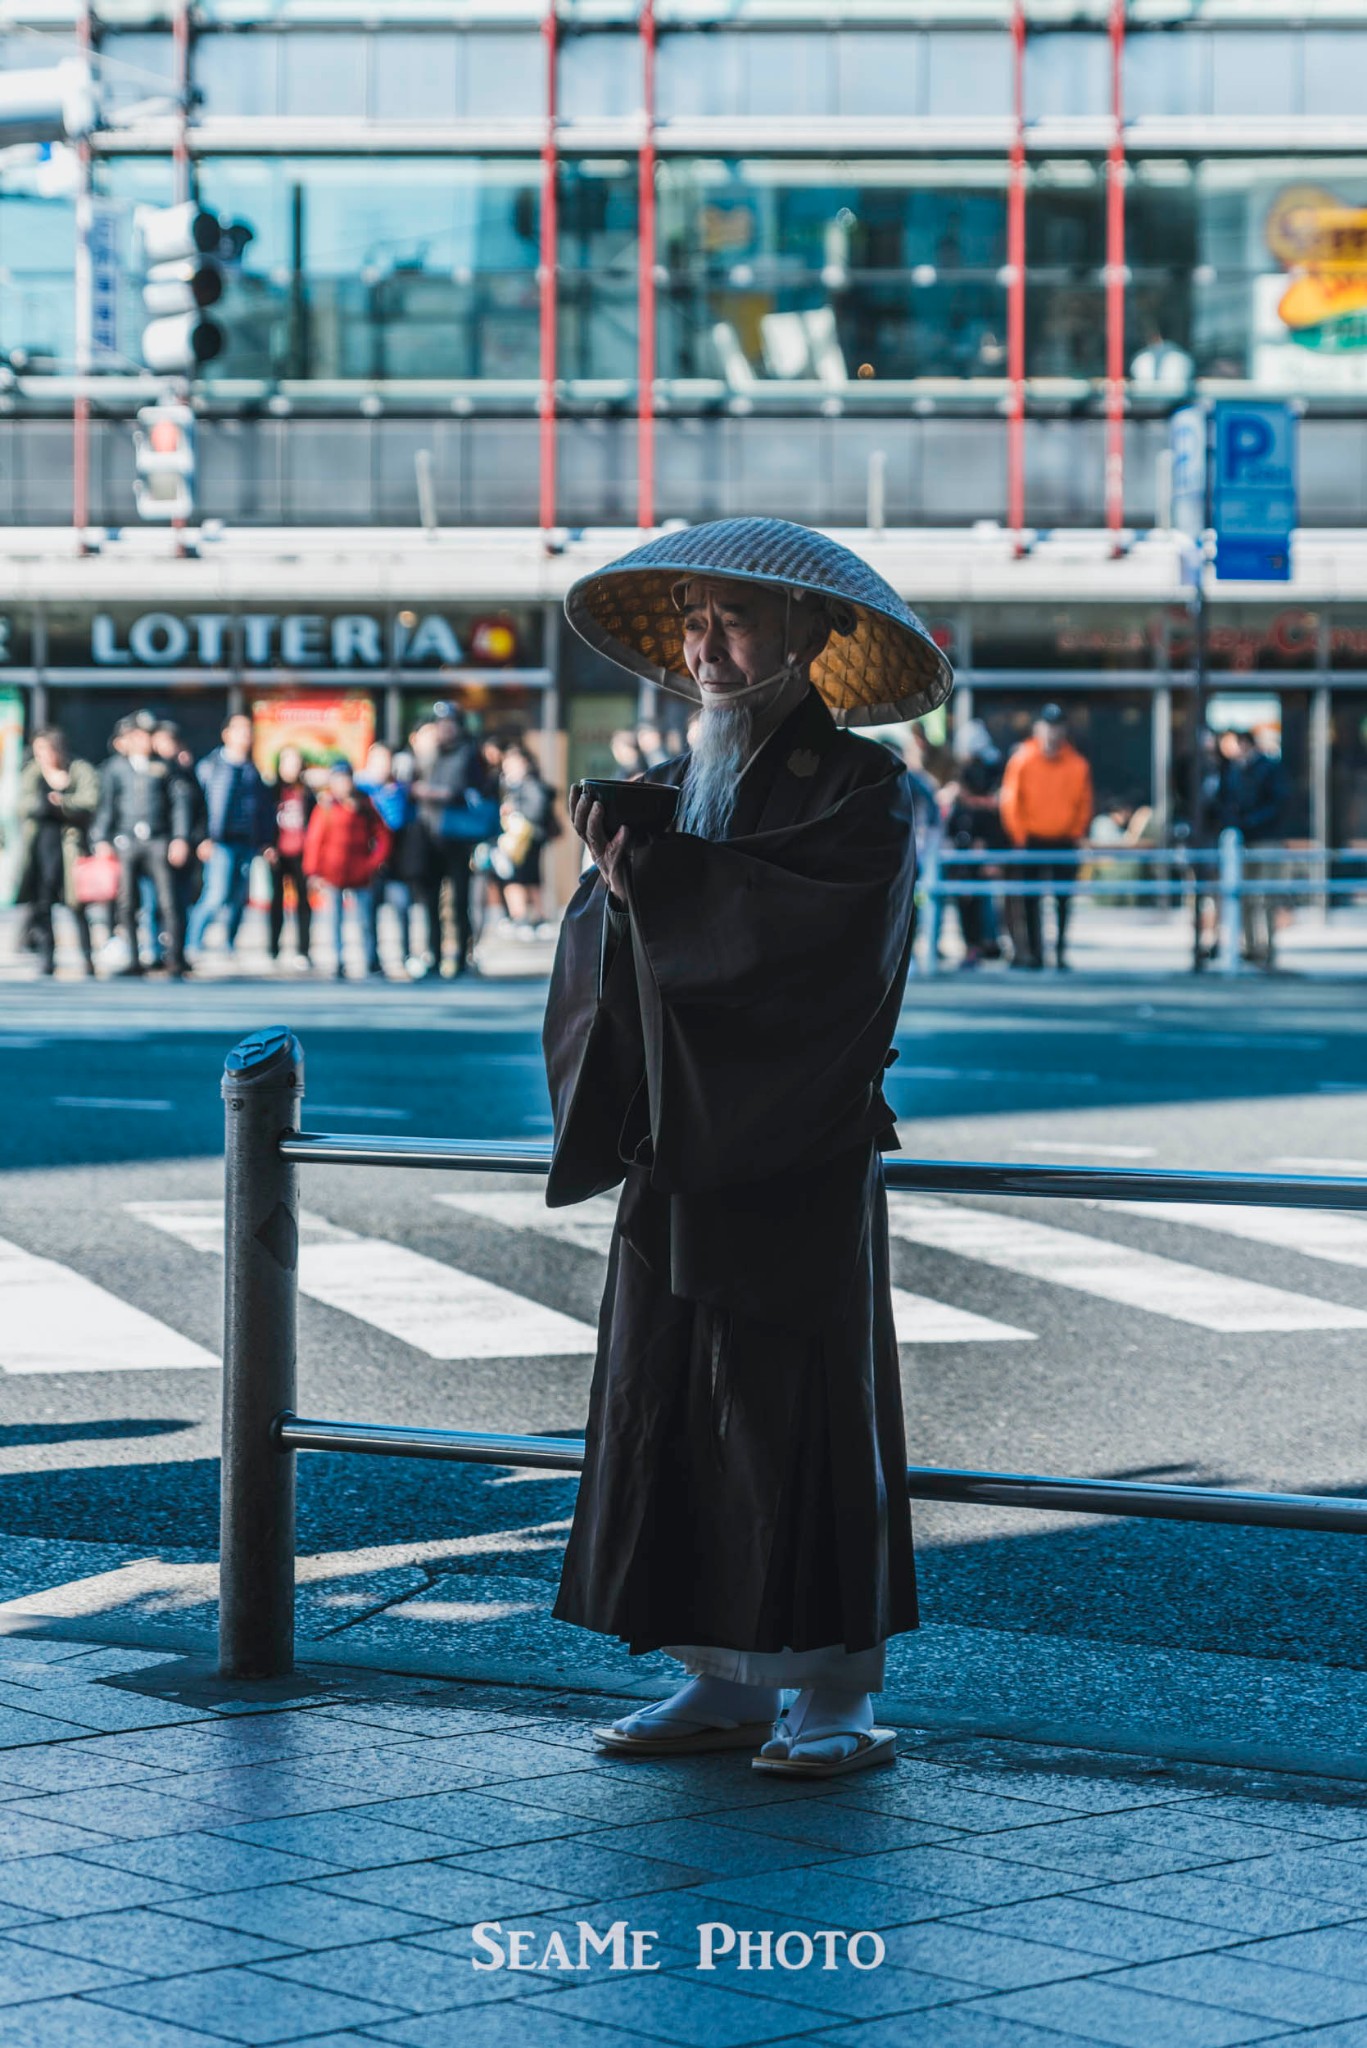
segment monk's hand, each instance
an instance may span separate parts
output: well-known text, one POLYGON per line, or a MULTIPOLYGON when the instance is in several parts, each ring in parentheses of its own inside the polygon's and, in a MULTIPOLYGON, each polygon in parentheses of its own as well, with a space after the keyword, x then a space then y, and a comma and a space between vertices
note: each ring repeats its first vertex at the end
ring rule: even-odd
POLYGON ((625 901, 624 872, 628 842, 628 829, 622 826, 612 837, 607 834, 604 806, 576 786, 571 820, 573 828, 585 843, 611 894, 620 901, 625 901))

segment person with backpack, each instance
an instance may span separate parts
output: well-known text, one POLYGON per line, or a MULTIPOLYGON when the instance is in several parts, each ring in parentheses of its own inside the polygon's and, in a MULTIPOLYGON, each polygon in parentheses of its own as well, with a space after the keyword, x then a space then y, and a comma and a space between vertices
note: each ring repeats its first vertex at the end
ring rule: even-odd
POLYGON ((327 788, 309 820, 303 855, 304 874, 325 884, 330 891, 330 916, 335 955, 334 978, 344 979, 345 905, 349 898, 361 927, 366 973, 383 974, 376 947, 373 881, 389 857, 393 837, 368 796, 357 790, 350 762, 338 759, 330 770, 327 788))
POLYGON ((287 884, 292 888, 295 914, 296 957, 302 969, 310 964, 311 906, 303 862, 308 826, 315 808, 315 797, 305 777, 303 756, 295 745, 285 745, 277 755, 275 781, 271 791, 275 812, 274 842, 264 854, 271 873, 271 898, 269 910, 269 944, 272 961, 279 959, 285 921, 287 884))
POLYGON ((455 926, 456 954, 453 970, 456 977, 472 972, 471 861, 475 846, 497 836, 499 825, 498 805, 478 741, 467 733, 462 717, 449 702, 435 704, 432 720, 413 737, 418 772, 411 791, 422 823, 426 855, 419 884, 420 898, 427 914, 429 962, 416 978, 440 973, 443 953, 441 907, 443 889, 449 886, 455 926))

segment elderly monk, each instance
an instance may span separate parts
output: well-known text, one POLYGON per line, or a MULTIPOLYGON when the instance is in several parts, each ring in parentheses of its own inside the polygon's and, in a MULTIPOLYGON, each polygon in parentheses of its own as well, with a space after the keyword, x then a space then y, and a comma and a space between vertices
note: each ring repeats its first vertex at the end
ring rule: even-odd
POLYGON ((562 925, 543 1034, 556 1126, 547 1202, 567 1205, 621 1185, 589 1404, 585 1464, 554 1615, 679 1660, 690 1675, 677 1692, 594 1732, 603 1748, 643 1755, 750 1747, 757 1768, 820 1777, 891 1760, 893 1736, 872 1723, 888 1636, 917 1626, 897 1336, 894 1328, 880 1153, 894 1145, 894 1119, 881 1090, 908 970, 915 857, 912 802, 901 761, 840 725, 919 715, 946 697, 950 668, 896 592, 844 548, 788 522, 745 519, 668 534, 573 587, 566 612, 585 639, 625 667, 702 701, 693 751, 647 774, 680 790, 670 829, 607 831, 602 805, 572 791, 573 823, 592 857, 562 925))

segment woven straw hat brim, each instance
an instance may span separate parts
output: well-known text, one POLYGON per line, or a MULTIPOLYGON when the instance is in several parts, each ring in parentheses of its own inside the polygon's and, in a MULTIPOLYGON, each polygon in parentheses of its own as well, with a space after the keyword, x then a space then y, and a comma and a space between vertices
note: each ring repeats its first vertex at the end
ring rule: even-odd
POLYGON ((849 550, 813 530, 775 519, 719 521, 664 535, 575 583, 565 601, 569 623, 589 645, 622 668, 696 700, 699 694, 683 659, 683 622, 671 595, 682 577, 706 577, 809 592, 841 602, 854 617, 854 631, 833 634, 811 669, 812 680, 838 724, 849 726, 883 724, 922 717, 946 701, 954 684, 952 667, 921 622, 887 582, 849 550))

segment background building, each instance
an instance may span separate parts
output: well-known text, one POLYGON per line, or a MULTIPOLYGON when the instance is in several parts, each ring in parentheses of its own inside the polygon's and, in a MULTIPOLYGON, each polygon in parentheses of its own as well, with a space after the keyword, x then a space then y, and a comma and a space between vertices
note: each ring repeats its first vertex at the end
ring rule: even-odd
POLYGON ((433 694, 459 696, 491 721, 545 729, 560 772, 601 764, 605 734, 635 708, 620 679, 558 633, 558 602, 569 576, 661 522, 765 511, 848 530, 924 611, 960 666, 957 716, 975 709, 1006 740, 1046 696, 1067 694, 1103 798, 1179 810, 1193 642, 1167 522, 1167 417, 1192 394, 1290 396, 1301 402, 1301 517, 1293 583, 1218 596, 1212 612, 1212 680, 1284 737, 1298 838, 1367 838, 1367 478, 1367 0, 1307 0, 1296 20, 1249 0, 727 0, 563 0, 552 16, 533 0, 98 0, 9 0, 0 17, 0 67, 41 68, 89 50, 101 116, 87 146, 10 147, 0 160, 0 686, 13 717, 58 716, 88 753, 133 701, 173 708, 195 740, 211 735, 226 704, 364 698, 393 737, 433 694), (166 530, 135 528, 133 417, 156 391, 139 362, 144 315, 134 209, 192 197, 235 228, 218 355, 195 380, 200 534, 178 555, 166 530), (88 407, 77 403, 77 252, 86 191, 112 296, 88 407), (78 554, 72 529, 96 529, 98 554, 78 554))

